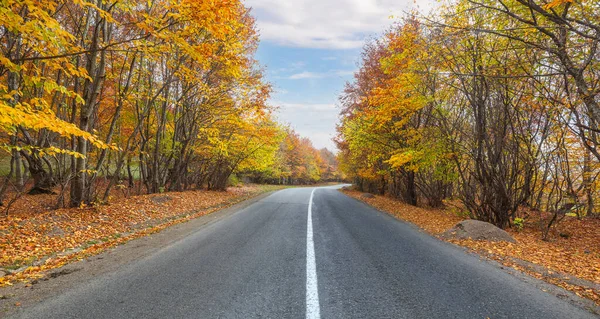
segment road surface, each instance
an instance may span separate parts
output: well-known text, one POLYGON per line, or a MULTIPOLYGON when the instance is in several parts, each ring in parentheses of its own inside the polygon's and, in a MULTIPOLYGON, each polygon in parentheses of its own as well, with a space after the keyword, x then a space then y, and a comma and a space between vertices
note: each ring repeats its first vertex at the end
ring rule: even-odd
POLYGON ((459 248, 426 235, 413 226, 399 221, 343 194, 332 188, 299 188, 279 191, 201 229, 145 258, 129 264, 117 271, 96 278, 16 314, 25 318, 374 318, 594 318, 592 314, 549 294, 487 262, 483 261, 459 248))

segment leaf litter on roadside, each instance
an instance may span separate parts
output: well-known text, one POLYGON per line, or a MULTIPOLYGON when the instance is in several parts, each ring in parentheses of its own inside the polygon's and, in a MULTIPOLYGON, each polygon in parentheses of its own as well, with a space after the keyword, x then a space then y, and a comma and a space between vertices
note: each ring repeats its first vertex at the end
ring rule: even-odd
POLYGON ((196 218, 226 207, 258 194, 276 188, 267 186, 245 186, 229 188, 227 192, 209 191, 173 192, 166 194, 141 195, 122 199, 109 205, 84 208, 61 209, 40 213, 24 210, 15 213, 0 221, 0 270, 4 269, 8 274, 0 278, 0 286, 12 285, 15 281, 25 281, 42 277, 44 271, 60 267, 73 260, 78 260, 139 237, 154 233, 172 225, 196 218))
MULTIPOLYGON (((558 234, 570 234, 566 237, 555 235, 551 241, 543 241, 541 233, 535 222, 527 223, 523 229, 519 231, 511 229, 507 230, 518 243, 480 241, 472 240, 447 240, 455 244, 466 247, 475 252, 497 261, 508 267, 524 272, 570 291, 581 297, 587 298, 600 305, 600 272, 600 220, 594 219, 579 220, 575 218, 568 218, 560 224, 558 234), (591 287, 572 283, 571 277, 585 280, 595 287, 591 287), (527 267, 522 261, 539 267, 527 267)), ((384 196, 364 197, 362 192, 351 190, 342 190, 345 194, 369 204, 402 220, 413 223, 432 235, 437 235, 451 228, 460 221, 466 219, 447 209, 427 209, 406 204, 394 199, 384 196)))

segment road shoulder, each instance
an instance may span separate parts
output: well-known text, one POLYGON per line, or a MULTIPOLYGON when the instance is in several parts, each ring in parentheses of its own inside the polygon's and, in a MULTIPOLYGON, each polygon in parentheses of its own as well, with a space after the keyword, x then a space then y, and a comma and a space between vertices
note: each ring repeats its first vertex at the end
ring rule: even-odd
MULTIPOLYGON (((529 284, 544 292, 548 293, 577 307, 588 311, 596 315, 600 315, 600 306, 592 300, 582 297, 573 292, 556 285, 551 282, 545 281, 543 276, 537 276, 533 273, 527 271, 527 269, 506 259, 501 259, 495 258, 486 251, 475 250, 470 247, 460 245, 456 242, 444 241, 435 235, 439 232, 438 228, 442 229, 440 225, 429 225, 423 227, 413 220, 402 218, 402 214, 398 214, 391 212, 388 206, 379 205, 369 197, 361 196, 361 192, 350 192, 340 189, 340 193, 362 204, 364 204, 383 214, 391 216, 399 222, 404 223, 427 235, 432 237, 447 245, 450 245, 463 251, 467 254, 473 255, 495 267, 503 271, 512 275, 520 280, 529 284)), ((404 210, 412 206, 400 203, 391 199, 390 200, 396 202, 394 207, 404 210)), ((414 207, 415 210, 423 210, 422 208, 414 207)))
POLYGON ((229 217, 277 191, 271 191, 233 205, 229 207, 164 229, 157 233, 131 240, 122 245, 106 250, 101 253, 47 272, 42 278, 34 280, 28 283, 17 283, 12 286, 0 287, 0 317, 11 315, 21 308, 32 306, 50 297, 58 295, 72 288, 85 283, 100 276, 117 271, 129 264, 149 256, 172 245, 190 235, 201 230, 214 223, 229 217))

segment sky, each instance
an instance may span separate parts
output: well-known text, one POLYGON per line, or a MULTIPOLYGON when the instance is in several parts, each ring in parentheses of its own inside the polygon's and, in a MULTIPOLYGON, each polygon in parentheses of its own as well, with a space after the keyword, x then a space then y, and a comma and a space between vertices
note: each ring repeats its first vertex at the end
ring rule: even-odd
POLYGON ((413 9, 427 10, 429 1, 398 0, 246 0, 246 5, 252 8, 252 14, 256 18, 261 40, 257 56, 261 64, 266 67, 266 79, 273 84, 275 92, 270 100, 271 104, 279 107, 277 117, 280 122, 289 124, 301 136, 310 138, 315 147, 336 150, 332 139, 335 135, 335 130, 339 112, 337 101, 346 81, 351 81, 356 70, 363 44, 371 37, 381 35, 393 22, 393 16, 398 16, 413 9))

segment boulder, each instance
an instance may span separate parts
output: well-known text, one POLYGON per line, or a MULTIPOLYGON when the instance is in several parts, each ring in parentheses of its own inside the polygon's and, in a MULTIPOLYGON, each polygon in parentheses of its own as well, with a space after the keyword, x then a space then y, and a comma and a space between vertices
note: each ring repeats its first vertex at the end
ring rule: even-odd
POLYGON ((361 196, 361 198, 374 198, 376 197, 372 194, 368 193, 363 193, 361 196))
POLYGON ((451 229, 441 234, 440 237, 444 239, 467 239, 491 241, 504 241, 513 243, 517 243, 507 232, 489 223, 476 220, 465 220, 458 223, 451 229))

